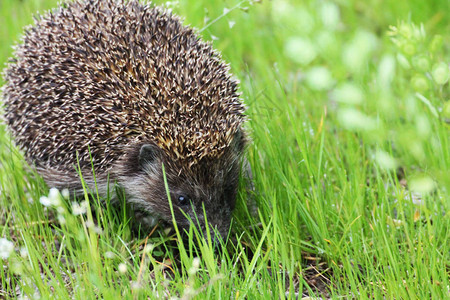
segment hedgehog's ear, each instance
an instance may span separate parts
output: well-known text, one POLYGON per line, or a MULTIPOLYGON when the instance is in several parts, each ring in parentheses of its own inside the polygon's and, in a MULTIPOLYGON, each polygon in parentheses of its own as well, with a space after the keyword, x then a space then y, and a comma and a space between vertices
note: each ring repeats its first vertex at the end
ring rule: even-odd
POLYGON ((152 164, 153 163, 157 160, 158 156, 159 150, 155 145, 149 144, 145 144, 141 146, 139 153, 139 158, 138 156, 139 164, 142 168, 143 167, 148 164, 152 164))

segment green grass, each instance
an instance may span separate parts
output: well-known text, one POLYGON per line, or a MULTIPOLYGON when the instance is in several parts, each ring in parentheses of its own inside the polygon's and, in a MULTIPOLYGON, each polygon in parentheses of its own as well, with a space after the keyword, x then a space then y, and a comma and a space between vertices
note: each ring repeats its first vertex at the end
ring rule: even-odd
MULTIPOLYGON (((28 170, 2 124, 0 128, 0 237, 12 242, 14 248, 0 264, 0 298, 18 295, 46 298, 109 299, 116 297, 139 299, 149 297, 264 299, 293 298, 305 295, 336 298, 441 299, 450 298, 450 152, 450 91, 448 79, 450 56, 450 4, 447 0, 423 1, 355 1, 192 1, 176 3, 173 10, 185 18, 185 23, 195 26, 206 40, 212 40, 241 82, 242 96, 247 105, 252 143, 248 150, 248 157, 253 170, 257 215, 252 217, 245 205, 247 194, 242 186, 234 219, 233 238, 219 251, 214 251, 210 241, 191 232, 188 243, 179 243, 176 235, 156 232, 149 237, 134 234, 129 223, 131 212, 128 208, 114 208, 96 198, 87 201, 93 210, 81 215, 70 214, 72 200, 65 200, 56 206, 44 207, 38 199, 49 192, 41 179, 28 170)), ((31 24, 33 12, 55 7, 57 0, 1 0, 0 5, 0 62, 2 66, 12 54, 12 45, 19 41, 23 26, 31 24)), ((8 243, 0 239, 0 249, 8 243)))

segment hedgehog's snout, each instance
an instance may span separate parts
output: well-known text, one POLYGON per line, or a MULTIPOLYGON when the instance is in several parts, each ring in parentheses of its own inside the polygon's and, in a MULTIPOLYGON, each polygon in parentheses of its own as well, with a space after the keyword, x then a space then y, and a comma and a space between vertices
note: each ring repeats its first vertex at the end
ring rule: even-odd
POLYGON ((198 231, 206 238, 210 235, 217 244, 219 239, 225 240, 230 229, 232 207, 224 203, 219 206, 210 204, 218 201, 214 199, 210 199, 206 201, 197 201, 191 200, 190 204, 183 207, 178 206, 181 214, 176 217, 177 226, 179 226, 188 231, 190 226, 195 226, 198 231))
POLYGON ((206 209, 206 220, 203 221, 202 228, 203 236, 207 237, 209 231, 211 238, 217 242, 218 238, 219 239, 225 240, 228 235, 230 227, 231 222, 232 208, 228 203, 221 203, 221 206, 212 206, 206 209))

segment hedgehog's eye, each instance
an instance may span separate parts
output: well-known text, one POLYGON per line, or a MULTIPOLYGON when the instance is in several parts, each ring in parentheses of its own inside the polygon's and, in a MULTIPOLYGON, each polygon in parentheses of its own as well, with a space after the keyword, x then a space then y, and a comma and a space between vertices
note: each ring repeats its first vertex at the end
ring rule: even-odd
POLYGON ((180 205, 184 206, 189 204, 190 200, 189 197, 188 197, 184 195, 180 195, 179 197, 178 195, 178 199, 179 205, 180 205))

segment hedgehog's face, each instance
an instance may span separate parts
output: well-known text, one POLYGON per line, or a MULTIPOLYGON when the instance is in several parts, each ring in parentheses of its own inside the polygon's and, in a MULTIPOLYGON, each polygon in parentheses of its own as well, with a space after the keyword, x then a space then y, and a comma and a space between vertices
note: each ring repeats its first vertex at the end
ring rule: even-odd
POLYGON ((128 174, 121 176, 121 184, 125 189, 128 196, 128 200, 138 205, 155 217, 152 221, 157 221, 156 217, 169 222, 173 219, 164 181, 164 172, 166 177, 175 218, 178 226, 184 229, 190 228, 190 219, 205 232, 207 222, 212 230, 211 234, 215 229, 223 238, 227 235, 230 224, 232 211, 234 209, 237 193, 240 169, 240 165, 245 139, 239 132, 230 146, 225 149, 219 158, 203 159, 192 167, 192 171, 187 171, 180 166, 181 162, 171 161, 157 146, 150 144, 138 145, 130 154, 135 158, 128 160, 128 174))

